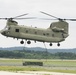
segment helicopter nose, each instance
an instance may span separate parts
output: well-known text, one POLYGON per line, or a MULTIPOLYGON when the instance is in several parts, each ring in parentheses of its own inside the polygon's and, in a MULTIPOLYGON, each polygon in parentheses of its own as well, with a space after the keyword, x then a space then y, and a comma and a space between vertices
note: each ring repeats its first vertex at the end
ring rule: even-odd
POLYGON ((6 34, 6 31, 4 29, 0 31, 1 34, 4 35, 6 34))
POLYGON ((3 35, 5 35, 7 33, 4 31, 0 33, 3 35))
POLYGON ((1 30, 0 33, 3 34, 1 33, 5 30, 1 30))

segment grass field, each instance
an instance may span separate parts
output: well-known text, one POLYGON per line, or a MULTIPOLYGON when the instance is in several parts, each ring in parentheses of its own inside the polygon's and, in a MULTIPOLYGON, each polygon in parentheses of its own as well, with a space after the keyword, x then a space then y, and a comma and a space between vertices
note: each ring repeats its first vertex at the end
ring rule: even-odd
POLYGON ((0 70, 9 71, 17 71, 15 72, 20 71, 44 71, 57 72, 71 73, 76 73, 76 60, 54 60, 46 59, 48 60, 40 59, 42 60, 38 59, 40 60, 36 59, 0 59, 0 70), (25 61, 33 61, 31 62, 35 61, 33 62, 37 61, 35 62, 39 61, 43 62, 43 66, 32 66, 34 65, 28 66, 24 66, 21 64, 25 61))

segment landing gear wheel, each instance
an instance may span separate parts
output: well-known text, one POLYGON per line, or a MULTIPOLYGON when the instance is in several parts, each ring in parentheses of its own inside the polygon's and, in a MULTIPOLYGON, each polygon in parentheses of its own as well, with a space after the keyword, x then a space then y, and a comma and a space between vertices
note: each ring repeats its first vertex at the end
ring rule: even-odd
POLYGON ((23 39, 22 41, 20 41, 21 44, 25 44, 24 43, 23 39))
POLYGON ((51 46, 52 46, 52 43, 48 44, 51 46))
POLYGON ((27 44, 31 44, 31 41, 27 41, 27 44))
POLYGON ((58 43, 57 46, 60 46, 60 43, 58 43))

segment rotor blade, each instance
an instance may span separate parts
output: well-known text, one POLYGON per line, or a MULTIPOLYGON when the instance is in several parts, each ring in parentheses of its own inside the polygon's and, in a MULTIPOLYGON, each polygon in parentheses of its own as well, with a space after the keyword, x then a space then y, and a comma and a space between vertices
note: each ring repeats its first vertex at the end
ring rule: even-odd
MULTIPOLYGON (((60 20, 65 20, 76 21, 76 19, 64 19, 56 17, 47 13, 40 11, 42 13, 52 17, 57 18, 53 20, 55 20, 57 19, 60 20)), ((51 20, 53 19, 44 19, 47 20, 51 20)))
POLYGON ((28 17, 24 18, 13 18, 18 20, 21 19, 19 20, 24 19, 36 19, 36 17, 28 17))
POLYGON ((16 19, 18 20, 21 19, 19 20, 24 19, 36 19, 36 17, 27 17, 25 18, 0 18, 0 21, 2 19, 6 20, 11 19, 16 19))
POLYGON ((42 13, 55 18, 57 19, 61 19, 59 18, 54 16, 44 12, 40 11, 42 13))
POLYGON ((13 19, 16 18, 21 17, 29 14, 27 12, 26 14, 18 15, 20 16, 13 17, 13 19))
POLYGON ((0 18, 1 19, 2 19, 6 20, 12 18, 10 19, 14 19, 20 17, 27 15, 29 14, 27 13, 25 14, 24 14, 11 18, 13 17, 7 18, 0 18))
POLYGON ((3 19, 6 20, 10 18, 0 18, 1 19, 3 19))
POLYGON ((54 19, 44 18, 39 18, 37 19, 48 20, 56 20, 58 19, 54 19))
POLYGON ((76 19, 66 19, 64 20, 76 21, 76 19))

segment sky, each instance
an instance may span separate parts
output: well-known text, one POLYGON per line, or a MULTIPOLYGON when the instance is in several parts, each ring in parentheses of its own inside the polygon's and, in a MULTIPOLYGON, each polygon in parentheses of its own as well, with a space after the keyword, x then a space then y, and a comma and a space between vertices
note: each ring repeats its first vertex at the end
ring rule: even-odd
MULTIPOLYGON (((48 19, 52 18, 52 17, 45 15, 39 12, 42 11, 55 16, 61 18, 72 18, 76 19, 76 0, 0 0, 0 18, 5 17, 14 17, 22 14, 29 13, 27 16, 23 16, 26 17, 31 17, 46 18, 50 18, 48 19)), ((58 45, 54 43, 52 47, 49 46, 49 43, 45 43, 47 48, 76 48, 76 22, 74 21, 67 21, 69 24, 69 36, 65 41, 60 43, 62 45, 59 47, 56 46, 58 45)), ((24 20, 17 20, 18 24, 21 25, 25 25, 34 27, 45 28, 45 29, 49 27, 52 22, 54 22, 53 20, 49 20, 33 19, 28 19, 24 20)), ((25 45, 21 45, 20 42, 22 40, 19 40, 11 38, 7 38, 4 36, 0 34, 0 47, 14 47, 19 46, 23 46, 25 45)), ((35 43, 34 42, 33 40, 32 43, 30 45, 26 44, 26 47, 41 47, 45 48, 43 43, 39 42, 35 43)), ((6 25, 6 20, 0 20, 0 30, 2 30, 6 25)))

